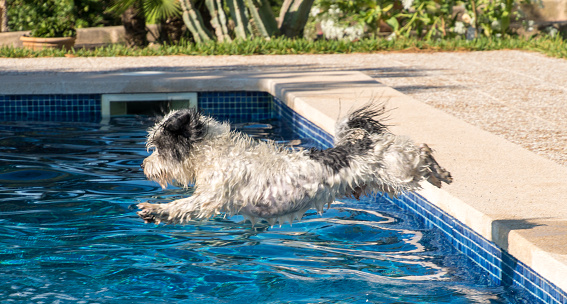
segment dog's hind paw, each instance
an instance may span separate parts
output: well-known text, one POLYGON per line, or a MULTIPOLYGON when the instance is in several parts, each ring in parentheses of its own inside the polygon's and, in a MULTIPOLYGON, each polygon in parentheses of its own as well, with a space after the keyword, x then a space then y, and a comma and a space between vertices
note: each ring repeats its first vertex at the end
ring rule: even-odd
POLYGON ((438 163, 432 155, 433 151, 427 144, 423 143, 420 146, 422 157, 426 164, 429 171, 425 176, 429 182, 439 188, 441 188, 442 182, 448 184, 452 183, 453 179, 450 172, 443 168, 438 163))

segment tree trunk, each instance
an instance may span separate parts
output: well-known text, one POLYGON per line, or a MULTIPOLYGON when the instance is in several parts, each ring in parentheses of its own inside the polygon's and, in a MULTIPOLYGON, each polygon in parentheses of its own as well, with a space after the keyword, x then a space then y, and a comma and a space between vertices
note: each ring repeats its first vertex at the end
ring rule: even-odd
POLYGON ((279 24, 278 24, 280 32, 283 35, 291 38, 296 37, 300 37, 303 35, 303 31, 308 19, 311 8, 313 4, 314 0, 285 0, 280 11, 279 24))
POLYGON ((161 19, 158 30, 159 30, 159 40, 161 43, 174 44, 180 42, 182 38, 185 34, 187 30, 181 17, 176 15, 177 16, 172 16, 166 19, 161 19))
POLYGON ((6 0, 0 0, 0 32, 5 32, 9 31, 8 25, 7 12, 7 5, 6 0))
POLYGON ((141 3, 137 1, 123 13, 121 17, 123 25, 125 29, 125 38, 127 46, 136 46, 143 47, 148 45, 146 23, 145 15, 138 5, 141 3))

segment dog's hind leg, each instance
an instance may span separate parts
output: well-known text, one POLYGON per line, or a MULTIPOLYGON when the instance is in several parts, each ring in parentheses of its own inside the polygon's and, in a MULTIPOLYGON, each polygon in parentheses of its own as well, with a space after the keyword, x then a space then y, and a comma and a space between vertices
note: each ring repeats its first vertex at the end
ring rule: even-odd
POLYGON ((446 182, 444 183, 450 184, 453 180, 450 172, 445 169, 439 165, 432 155, 433 151, 427 144, 423 143, 420 147, 422 158, 427 166, 428 170, 428 174, 424 176, 429 182, 437 187, 441 188, 441 182, 446 182))

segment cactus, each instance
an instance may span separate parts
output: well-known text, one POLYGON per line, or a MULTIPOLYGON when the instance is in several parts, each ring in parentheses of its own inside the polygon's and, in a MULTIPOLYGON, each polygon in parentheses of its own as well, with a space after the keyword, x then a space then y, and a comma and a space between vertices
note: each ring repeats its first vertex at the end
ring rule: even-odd
POLYGON ((227 41, 231 41, 226 24, 226 17, 222 8, 222 4, 221 0, 205 0, 205 3, 211 15, 211 24, 215 30, 216 36, 219 42, 227 41))
POLYGON ((248 29, 249 21, 245 10, 246 8, 242 0, 227 0, 227 4, 230 10, 231 16, 235 24, 235 33, 236 37, 242 39, 246 40, 250 33, 248 29))
POLYGON ((199 12, 195 10, 191 0, 180 0, 182 11, 182 17, 184 22, 187 27, 191 32, 196 42, 204 42, 212 40, 212 36, 205 26, 202 18, 199 12))
POLYGON ((258 31, 261 36, 268 39, 273 36, 275 36, 279 32, 277 23, 273 14, 272 8, 267 0, 261 0, 256 3, 252 0, 246 0, 246 5, 249 10, 255 25, 258 31))
MULTIPOLYGON (((224 0, 230 12, 230 16, 234 24, 234 34, 235 38, 245 40, 251 37, 258 36, 268 39, 281 33, 289 37, 296 37, 302 35, 303 29, 307 21, 309 12, 314 0, 284 0, 280 16, 280 23, 277 22, 268 0, 224 0)), ((228 30, 228 19, 223 9, 223 0, 204 0, 207 9, 210 13, 211 17, 210 22, 215 31, 214 36, 209 32, 205 26, 201 14, 193 6, 192 0, 179 0, 182 9, 184 22, 193 35, 196 42, 204 42, 214 39, 215 35, 218 41, 231 41, 231 37, 228 30)))

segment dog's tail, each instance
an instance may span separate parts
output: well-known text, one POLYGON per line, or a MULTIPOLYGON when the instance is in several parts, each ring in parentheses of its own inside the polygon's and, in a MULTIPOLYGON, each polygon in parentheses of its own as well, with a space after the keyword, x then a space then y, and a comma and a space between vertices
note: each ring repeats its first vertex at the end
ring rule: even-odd
MULTIPOLYGON (((335 143, 342 143, 345 139, 348 141, 354 130, 363 130, 363 138, 372 135, 377 135, 389 133, 388 126, 384 123, 388 118, 385 104, 380 103, 371 102, 350 113, 344 118, 337 123, 335 134, 335 143)), ((433 151, 428 145, 422 144, 418 149, 416 146, 417 153, 419 153, 425 168, 423 178, 435 186, 440 187, 442 182, 449 184, 454 180, 449 171, 440 166, 433 156, 433 151)))
POLYGON ((387 119, 387 112, 384 104, 371 102, 356 110, 351 112, 337 123, 335 133, 336 142, 340 141, 354 129, 361 129, 371 134, 381 134, 386 131, 388 126, 382 122, 387 119))

